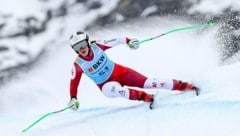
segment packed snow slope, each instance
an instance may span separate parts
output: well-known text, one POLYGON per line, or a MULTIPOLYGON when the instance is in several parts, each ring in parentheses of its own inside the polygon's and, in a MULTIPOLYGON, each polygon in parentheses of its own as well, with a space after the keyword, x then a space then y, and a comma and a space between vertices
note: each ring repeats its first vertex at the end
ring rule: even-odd
MULTIPOLYGON (((174 92, 168 90, 144 90, 152 93, 159 92, 161 98, 158 101, 158 108, 149 111, 148 104, 140 102, 135 102, 119 98, 111 99, 104 96, 89 78, 83 76, 78 95, 80 102, 80 109, 74 112, 69 110, 49 116, 24 133, 20 132, 25 128, 45 114, 54 111, 64 108, 69 100, 69 83, 71 76, 71 69, 73 60, 76 55, 68 45, 67 40, 61 42, 56 46, 51 47, 45 57, 28 72, 22 74, 20 78, 12 80, 9 84, 3 87, 1 92, 0 107, 0 136, 67 136, 72 135, 95 136, 157 136, 161 135, 166 136, 212 136, 216 135, 221 136, 238 136, 240 132, 239 128, 240 124, 240 63, 224 64, 219 61, 218 51, 215 46, 216 44, 215 35, 217 32, 217 27, 201 30, 190 30, 173 33, 143 44, 138 50, 131 50, 124 44, 106 51, 110 58, 118 63, 131 67, 151 78, 173 78, 191 82, 200 87, 202 91, 200 96, 195 96, 193 92, 186 93, 174 92)), ((184 21, 179 21, 172 18, 153 18, 143 21, 131 22, 112 27, 89 32, 91 39, 109 39, 120 36, 136 37, 140 40, 154 36, 179 27, 193 25, 184 21)), ((67 39, 67 34, 61 39, 67 39)))

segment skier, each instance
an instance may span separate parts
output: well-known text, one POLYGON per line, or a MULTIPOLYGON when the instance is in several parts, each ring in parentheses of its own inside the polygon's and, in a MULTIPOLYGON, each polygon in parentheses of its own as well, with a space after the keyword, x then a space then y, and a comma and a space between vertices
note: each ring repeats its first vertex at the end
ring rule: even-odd
POLYGON ((110 98, 121 97, 131 100, 136 100, 145 102, 150 103, 150 109, 153 109, 152 105, 154 101, 154 95, 146 93, 141 89, 139 90, 127 88, 129 87, 148 88, 146 89, 152 88, 167 89, 171 90, 188 91, 196 90, 197 88, 193 85, 189 83, 174 79, 169 79, 149 78, 134 70, 125 66, 116 63, 110 60, 104 51, 115 46, 123 44, 127 44, 129 48, 135 50, 139 48, 140 42, 135 38, 131 39, 127 37, 117 38, 111 40, 97 41, 90 41, 87 33, 81 32, 77 32, 72 34, 70 38, 70 44, 72 48, 78 55, 75 60, 73 64, 72 73, 72 77, 70 83, 70 102, 68 103, 68 107, 73 110, 77 110, 79 107, 79 102, 77 98, 78 87, 82 74, 85 73, 88 77, 94 81, 101 91, 105 96, 110 98))

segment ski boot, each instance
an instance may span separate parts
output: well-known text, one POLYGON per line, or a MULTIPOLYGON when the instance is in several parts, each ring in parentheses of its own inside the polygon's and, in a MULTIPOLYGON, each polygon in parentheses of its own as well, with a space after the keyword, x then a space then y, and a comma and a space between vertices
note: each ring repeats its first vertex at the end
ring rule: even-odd
POLYGON ((143 101, 149 103, 150 103, 149 108, 152 109, 154 108, 154 99, 155 95, 148 94, 142 91, 139 91, 138 94, 138 100, 143 101))
POLYGON ((149 106, 150 110, 153 110, 156 106, 156 102, 158 95, 158 91, 156 94, 152 95, 152 101, 151 101, 149 106))
POLYGON ((149 107, 151 111, 153 108, 154 110, 155 105, 154 107, 154 96, 152 102, 151 101, 149 107))
POLYGON ((199 96, 200 92, 200 89, 194 86, 193 85, 192 90, 194 90, 196 94, 196 96, 199 96))
POLYGON ((198 96, 200 93, 200 89, 197 87, 187 82, 183 82, 180 80, 174 80, 174 85, 173 90, 186 91, 195 91, 196 95, 198 96))

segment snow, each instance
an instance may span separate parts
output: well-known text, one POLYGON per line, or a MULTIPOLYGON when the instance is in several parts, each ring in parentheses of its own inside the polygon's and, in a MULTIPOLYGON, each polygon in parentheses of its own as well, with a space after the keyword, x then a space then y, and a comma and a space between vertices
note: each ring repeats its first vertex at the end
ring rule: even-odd
MULTIPOLYGON (((152 41, 144 43, 139 49, 135 51, 128 49, 124 44, 107 51, 108 56, 116 62, 130 67, 140 72, 149 77, 170 78, 179 79, 192 82, 203 89, 200 96, 196 96, 191 92, 187 93, 173 92, 168 90, 145 90, 150 93, 158 91, 161 97, 155 110, 149 110, 148 104, 140 102, 129 101, 121 98, 112 99, 104 97, 96 86, 91 80, 84 76, 79 87, 78 97, 80 101, 80 109, 75 112, 69 110, 49 116, 41 121, 23 134, 21 131, 45 114, 51 112, 59 110, 67 106, 69 99, 69 81, 71 77, 70 72, 74 58, 76 54, 72 50, 68 45, 69 34, 77 30, 83 30, 86 24, 94 20, 96 13, 90 11, 89 14, 81 17, 72 13, 64 19, 60 19, 50 22, 48 31, 44 34, 29 40, 22 38, 13 41, 8 39, 0 42, 13 42, 11 49, 15 48, 14 43, 23 43, 32 47, 27 49, 26 46, 19 46, 20 50, 30 50, 30 55, 36 55, 46 46, 40 43, 50 44, 44 59, 40 60, 31 70, 23 72, 18 78, 9 81, 9 83, 1 88, 0 111, 0 135, 9 136, 55 136, 78 135, 101 136, 113 136, 132 135, 143 136, 147 135, 154 136, 162 135, 167 136, 210 136, 214 135, 223 136, 238 136, 240 132, 239 127, 240 123, 240 95, 239 91, 240 87, 239 83, 240 79, 240 63, 232 60, 230 64, 220 64, 216 46, 215 35, 217 32, 217 27, 211 28, 204 31, 198 30, 190 30, 173 33, 152 41), (54 42, 48 39, 58 39, 54 42)), ((177 28, 192 25, 176 17, 167 17, 163 18, 149 18, 145 20, 139 20, 132 22, 89 32, 91 39, 108 39, 119 36, 126 36, 135 37, 141 40, 147 38, 158 35, 167 31, 177 28)), ((18 16, 24 15, 16 13, 17 8, 10 8, 13 4, 13 0, 9 0, 0 5, 0 10, 10 11, 18 16)), ((16 55, 15 50, 10 50, 11 54, 5 54, 0 56, 10 59, 16 55)), ((95 10, 99 15, 103 15, 112 10, 95 10)), ((24 0, 18 8, 25 4, 30 1, 24 0)), ((118 0, 111 3, 109 5, 115 6, 118 0)), ((42 10, 34 5, 30 8, 42 10)), ((238 1, 230 1, 236 6, 238 1)), ((19 61, 26 61, 21 56, 19 61)), ((225 1, 218 1, 217 5, 225 1)), ((107 0, 101 1, 107 3, 107 0)))
MULTIPOLYGON (((203 14, 211 13, 216 15, 217 14, 221 14, 221 13, 224 9, 229 8, 233 10, 239 10, 240 5, 240 1, 232 0, 201 0, 198 4, 188 11, 191 13, 196 12, 205 13, 203 14)), ((193 0, 191 1, 195 1, 197 0, 193 0)))
POLYGON ((146 17, 152 13, 156 12, 158 9, 158 7, 154 5, 155 6, 147 7, 146 10, 145 8, 141 14, 142 17, 146 17))
MULTIPOLYGON (((3 37, 7 37, 18 33, 22 33, 27 26, 24 20, 27 17, 35 17, 39 22, 34 22, 34 26, 39 26, 39 24, 45 20, 46 16, 46 12, 49 8, 53 9, 65 2, 69 6, 69 14, 65 17, 61 18, 61 17, 53 19, 47 23, 47 28, 44 32, 30 37, 20 36, 12 40, 12 38, 5 38, 0 41, 0 45, 5 45, 10 49, 1 54, 0 59, 0 70, 4 70, 21 65, 25 65, 34 60, 41 54, 44 49, 53 44, 65 41, 69 38, 69 35, 77 30, 84 30, 88 24, 93 23, 99 16, 103 16, 111 12, 118 4, 119 0, 115 0, 109 1, 105 0, 101 0, 102 4, 100 8, 92 10, 88 10, 87 7, 82 4, 71 5, 75 1, 58 0, 54 0, 47 2, 37 0, 33 0, 29 2, 25 0, 21 1, 15 0, 9 0, 0 5, 0 14, 5 15, 10 15, 3 19, 5 24, 6 24, 0 32, 3 37), (63 40, 58 37, 63 34, 63 40), (20 53, 24 51, 24 54, 20 53)), ((91 0, 87 2, 92 2, 91 0)))
POLYGON ((35 16, 42 12, 48 8, 53 8, 59 5, 65 1, 66 0, 53 0, 46 2, 39 0, 30 0, 32 1, 26 0, 20 0, 22 1, 14 0, 8 0, 3 2, 2 2, 0 6, 0 13, 3 12, 1 13, 9 14, 13 15, 18 18, 22 18, 28 16, 35 16))
MULTIPOLYGON (((158 135, 173 136, 177 135, 182 136, 209 136, 216 135, 223 136, 227 135, 232 136, 237 136, 240 131, 238 127, 240 119, 239 115, 240 97, 239 90, 240 86, 238 82, 240 77, 239 73, 240 63, 233 63, 230 65, 220 65, 217 51, 215 47, 215 41, 214 36, 217 31, 216 27, 203 31, 195 30, 191 30, 173 33, 152 41, 143 44, 139 49, 134 51, 129 49, 124 45, 119 46, 107 51, 108 56, 117 62, 133 68, 143 73, 149 77, 171 78, 175 78, 193 82, 202 88, 202 92, 200 96, 196 96, 191 92, 182 94, 178 92, 173 92, 168 90, 145 90, 151 93, 158 91, 161 97, 158 104, 158 108, 154 110, 149 110, 148 105, 141 102, 128 101, 120 98, 112 99, 104 97, 91 80, 84 76, 80 86, 78 97, 80 101, 80 109, 75 112, 69 110, 49 116, 44 119, 23 134, 21 131, 45 114, 51 112, 59 110, 66 107, 69 97, 68 86, 70 78, 70 71, 75 54, 66 44, 68 39, 63 36, 58 37, 66 40, 60 41, 50 48, 44 60, 40 61, 33 69, 25 73, 18 79, 11 80, 8 84, 1 89, 1 115, 0 134, 7 136, 19 135, 32 136, 64 136, 68 135, 111 136, 134 135, 143 136, 147 135, 156 136, 158 135)), ((90 33, 92 38, 111 38, 117 36, 125 36, 127 35, 141 39, 148 38, 175 28, 192 25, 174 18, 152 18, 152 19, 123 24, 109 28, 104 28, 90 33), (101 36, 101 31, 106 34, 101 36)))

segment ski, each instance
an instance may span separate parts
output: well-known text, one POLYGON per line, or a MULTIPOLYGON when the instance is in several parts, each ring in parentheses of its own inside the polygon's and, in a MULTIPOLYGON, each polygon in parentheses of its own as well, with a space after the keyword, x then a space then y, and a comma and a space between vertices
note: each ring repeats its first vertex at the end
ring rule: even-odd
POLYGON ((200 89, 196 87, 194 90, 196 94, 196 96, 199 96, 200 94, 201 89, 200 91, 200 89))
MULTIPOLYGON (((153 100, 149 105, 149 109, 152 110, 156 107, 157 107, 156 101, 160 100, 159 101, 161 100, 158 98, 158 93, 159 95, 158 91, 157 93, 153 95, 153 100)), ((198 95, 199 97, 201 90, 199 88, 195 87, 194 89, 193 87, 193 90, 197 97, 198 95)), ((190 91, 184 91, 181 93, 186 93, 190 91)), ((175 97, 172 95, 170 95, 170 97, 175 97)))

